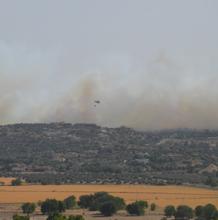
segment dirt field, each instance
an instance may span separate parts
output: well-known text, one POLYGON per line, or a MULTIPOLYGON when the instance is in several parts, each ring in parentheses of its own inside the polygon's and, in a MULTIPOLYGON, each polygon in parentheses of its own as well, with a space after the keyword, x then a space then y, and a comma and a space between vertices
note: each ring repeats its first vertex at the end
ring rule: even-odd
POLYGON ((33 202, 37 202, 44 199, 49 198, 63 199, 68 196, 74 194, 77 198, 81 195, 88 194, 95 192, 102 191, 106 191, 114 195, 119 196, 125 199, 127 203, 137 200, 147 200, 149 203, 154 202, 160 207, 163 207, 170 204, 176 205, 185 204, 194 207, 199 204, 204 205, 202 204, 212 203, 218 206, 218 190, 213 190, 198 188, 182 186, 161 186, 139 185, 27 185, 23 186, 0 186, 0 203, 12 203, 33 202))

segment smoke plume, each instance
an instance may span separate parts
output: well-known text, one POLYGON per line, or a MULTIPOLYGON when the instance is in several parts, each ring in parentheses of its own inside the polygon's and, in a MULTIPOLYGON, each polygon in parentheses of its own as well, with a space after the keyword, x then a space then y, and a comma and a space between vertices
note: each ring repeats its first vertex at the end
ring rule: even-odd
POLYGON ((47 52, 14 45, 10 46, 0 41, 0 124, 27 122, 54 122, 61 121, 75 123, 96 123, 105 126, 128 126, 140 129, 189 128, 218 128, 218 90, 217 86, 218 80, 218 65, 215 58, 210 58, 198 55, 194 56, 174 56, 165 52, 159 52, 141 65, 133 58, 125 54, 107 54, 96 60, 93 65, 84 64, 83 68, 73 65, 67 56, 59 51, 53 51, 47 52), (98 99, 101 103, 94 103, 98 99))

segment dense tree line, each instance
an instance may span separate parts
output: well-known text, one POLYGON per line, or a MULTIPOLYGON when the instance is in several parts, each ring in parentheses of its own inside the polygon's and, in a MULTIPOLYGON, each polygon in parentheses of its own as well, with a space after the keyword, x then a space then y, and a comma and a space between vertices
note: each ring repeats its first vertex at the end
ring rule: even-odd
MULTIPOLYGON (((47 199, 39 203, 40 208, 43 215, 47 215, 49 220, 84 220, 83 216, 79 215, 73 215, 66 217, 62 214, 67 209, 73 209, 79 207, 83 209, 87 209, 91 211, 98 211, 104 216, 110 216, 115 215, 117 211, 122 210, 126 210, 129 215, 141 216, 145 214, 145 210, 149 208, 151 211, 155 211, 157 207, 155 203, 148 204, 148 202, 139 200, 132 203, 126 205, 124 199, 111 195, 106 192, 97 192, 93 194, 85 195, 80 196, 79 200, 77 201, 75 196, 70 196, 64 199, 63 201, 54 199, 47 199)), ((168 218, 174 217, 177 220, 188 220, 193 218, 194 216, 196 220, 218 220, 218 211, 216 207, 212 204, 208 204, 204 206, 199 205, 193 209, 186 205, 181 205, 177 207, 170 205, 166 206, 164 210, 164 215, 168 218)), ((26 216, 13 215, 13 220, 29 220, 29 216, 34 212, 36 208, 36 204, 32 203, 24 203, 21 207, 23 212, 26 216)))
POLYGON ((212 204, 208 204, 204 206, 198 206, 194 209, 193 209, 190 207, 185 205, 181 205, 176 208, 172 205, 166 206, 164 212, 166 217, 172 217, 174 216, 176 220, 187 220, 193 218, 195 215, 196 219, 197 220, 218 220, 218 211, 216 207, 212 204))

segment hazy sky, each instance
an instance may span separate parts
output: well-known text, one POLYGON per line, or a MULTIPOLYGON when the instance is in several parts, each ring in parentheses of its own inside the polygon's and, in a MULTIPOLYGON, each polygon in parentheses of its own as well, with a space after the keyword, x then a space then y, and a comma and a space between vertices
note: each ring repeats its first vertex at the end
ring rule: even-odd
POLYGON ((7 0, 0 0, 0 123, 35 122, 47 122, 62 121, 75 123, 80 122, 96 123, 108 126, 119 126, 123 125, 143 129, 154 129, 183 127, 192 128, 218 128, 218 0, 212 0, 68 0, 21 0, 17 1, 7 0), (93 102, 97 99, 101 100, 100 104, 95 107, 93 102))

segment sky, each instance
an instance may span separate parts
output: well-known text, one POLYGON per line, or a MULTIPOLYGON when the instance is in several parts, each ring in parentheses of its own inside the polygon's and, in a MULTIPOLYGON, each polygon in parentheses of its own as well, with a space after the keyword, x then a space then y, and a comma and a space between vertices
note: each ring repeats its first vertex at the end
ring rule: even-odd
POLYGON ((124 126, 147 130, 176 128, 211 129, 218 129, 218 30, 217 26, 218 18, 218 1, 214 0, 99 0, 21 0, 17 1, 9 0, 0 0, 0 124, 54 122, 87 123, 96 123, 100 125, 113 127, 124 126), (100 100, 100 104, 95 104, 94 100, 100 100))

